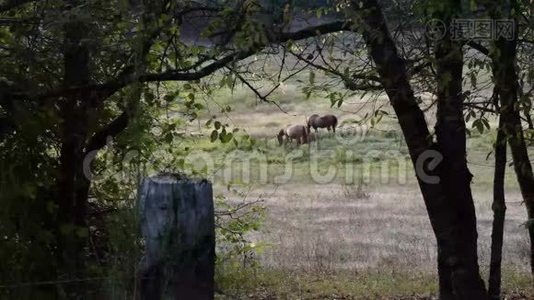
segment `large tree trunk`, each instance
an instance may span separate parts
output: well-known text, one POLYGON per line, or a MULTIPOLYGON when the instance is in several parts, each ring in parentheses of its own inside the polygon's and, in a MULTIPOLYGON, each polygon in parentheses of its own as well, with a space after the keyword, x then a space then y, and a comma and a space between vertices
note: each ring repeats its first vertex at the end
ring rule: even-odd
MULTIPOLYGON (((508 139, 514 164, 514 168, 525 205, 527 209, 527 213, 529 220, 534 220, 534 176, 529 158, 522 125, 518 103, 518 92, 519 88, 517 70, 516 72, 517 44, 517 37, 518 23, 515 16, 510 16, 510 20, 514 20, 514 35, 513 39, 507 40, 503 37, 494 42, 494 46, 497 51, 493 51, 492 56, 494 78, 500 101, 502 115, 504 123, 504 131, 508 139)), ((531 270, 534 275, 534 227, 530 221, 528 229, 530 238, 531 260, 531 270)), ((493 18, 503 17, 498 7, 494 7, 492 13, 493 18)), ((517 13, 517 1, 511 1, 511 6, 517 13)))
MULTIPOLYGON (((446 288, 446 283, 454 288, 452 293, 449 286, 443 293, 444 298, 469 299, 483 299, 487 297, 478 269, 476 250, 476 226, 472 199, 470 195, 470 175, 465 165, 465 155, 458 161, 454 161, 454 168, 463 172, 462 179, 458 180, 461 185, 456 200, 450 198, 443 182, 448 170, 442 171, 444 162, 436 169, 421 168, 420 164, 423 157, 435 155, 439 149, 432 141, 424 115, 417 103, 410 85, 406 69, 405 61, 399 56, 394 42, 391 36, 381 10, 376 0, 359 0, 352 2, 352 7, 357 13, 357 18, 361 19, 359 30, 361 30, 371 56, 375 63, 383 85, 397 116, 408 147, 411 159, 415 167, 418 180, 433 229, 439 245, 440 266, 447 269, 447 272, 440 272, 441 277, 450 272, 452 281, 447 278, 440 278, 441 288, 446 288), (440 180, 427 180, 429 176, 437 175, 440 180), (457 212, 456 206, 466 211, 457 212), (466 241, 469 245, 460 245, 466 241)), ((449 145, 455 148, 447 152, 447 160, 456 159, 465 151, 465 144, 449 145)), ((456 143, 458 138, 461 142, 462 137, 454 135, 452 143, 456 143)), ((448 134, 450 129, 443 127, 444 133, 448 134)), ((460 132, 465 140, 465 130, 460 132)), ((454 126, 462 126, 457 121, 454 126)), ((451 180, 448 184, 456 182, 451 180)))
POLYGON ((491 299, 500 299, 501 289, 501 268, 504 227, 506 207, 505 202, 504 184, 506 165, 506 137, 504 131, 504 121, 502 115, 499 118, 499 125, 494 149, 495 157, 495 166, 493 188, 493 200, 492 209, 494 213, 494 217, 492 225, 490 271, 488 283, 488 291, 491 299))
MULTIPOLYGON (((461 42, 453 39, 449 29, 444 36, 436 41, 435 56, 437 64, 436 76, 438 109, 435 129, 438 145, 444 159, 441 171, 442 184, 456 216, 459 228, 457 248, 463 272, 455 272, 448 267, 444 257, 440 256, 438 260, 439 267, 442 277, 440 281, 440 299, 454 299, 453 291, 464 290, 467 297, 478 299, 486 293, 483 282, 479 273, 477 245, 476 215, 470 186, 472 177, 467 165, 466 134, 465 121, 463 117, 463 107, 464 97, 462 91, 462 83, 463 55, 461 42)), ((452 0, 441 10, 434 15, 443 21, 447 28, 451 28, 451 19, 460 15, 461 5, 460 0, 452 0)), ((443 248, 443 241, 437 247, 443 248)))
MULTIPOLYGON (((60 108, 62 120, 61 129, 62 133, 61 140, 60 165, 58 179, 58 205, 57 226, 59 274, 62 279, 75 279, 84 276, 85 271, 84 258, 85 242, 88 234, 86 223, 87 197, 79 197, 79 192, 86 180, 83 176, 83 158, 85 143, 87 137, 88 107, 88 98, 81 94, 68 95, 63 99, 60 108)), ((89 71, 89 52, 84 40, 88 30, 82 22, 73 21, 65 24, 64 57, 64 86, 68 88, 87 84, 90 78, 89 71)), ((62 288, 68 298, 73 297, 79 290, 73 283, 62 288)))
MULTIPOLYGON (((92 155, 104 146, 108 137, 115 137, 127 127, 131 115, 135 113, 137 102, 141 92, 139 84, 135 86, 131 94, 132 98, 125 99, 125 111, 106 126, 91 135, 88 124, 90 115, 100 106, 105 98, 111 96, 112 92, 104 91, 84 91, 66 96, 61 105, 62 128, 62 144, 60 156, 60 166, 58 182, 58 248, 60 276, 70 279, 85 276, 85 265, 87 258, 86 246, 89 234, 87 223, 88 195, 91 182, 83 168, 84 160, 87 155, 92 155)), ((73 20, 65 25, 64 66, 64 85, 66 89, 90 84, 91 78, 89 67, 90 63, 90 52, 87 43, 90 26, 84 21, 73 20)), ((136 47, 136 72, 143 72, 142 63, 146 56, 159 29, 154 16, 158 16, 166 5, 164 1, 151 3, 150 9, 146 10, 142 20, 146 37, 136 47)), ((83 292, 81 284, 70 284, 63 289, 68 293, 83 292)), ((77 0, 72 0, 68 3, 73 7, 84 3, 77 0)))

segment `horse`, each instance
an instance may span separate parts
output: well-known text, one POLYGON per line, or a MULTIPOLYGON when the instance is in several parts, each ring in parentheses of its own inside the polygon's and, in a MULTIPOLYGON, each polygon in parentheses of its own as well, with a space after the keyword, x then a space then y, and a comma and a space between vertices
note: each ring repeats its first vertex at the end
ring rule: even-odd
POLYGON ((322 116, 316 115, 318 114, 313 114, 308 118, 307 123, 307 127, 309 131, 312 126, 314 129, 316 133, 318 128, 325 128, 329 131, 332 129, 335 134, 335 129, 337 125, 338 121, 337 117, 333 115, 329 114, 322 116))
POLYGON ((286 139, 286 143, 291 142, 294 138, 297 142, 297 145, 303 144, 307 142, 308 140, 308 132, 306 126, 302 125, 290 125, 284 129, 281 129, 277 135, 277 137, 280 147, 283 143, 284 142, 284 138, 286 139))
POLYGON ((307 136, 307 141, 306 141, 308 144, 316 141, 316 137, 314 133, 309 131, 308 129, 307 136))

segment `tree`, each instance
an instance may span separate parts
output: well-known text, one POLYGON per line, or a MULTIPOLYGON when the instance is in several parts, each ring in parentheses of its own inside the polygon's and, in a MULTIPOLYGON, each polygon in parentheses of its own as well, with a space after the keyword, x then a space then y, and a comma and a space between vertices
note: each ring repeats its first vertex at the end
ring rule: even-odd
MULTIPOLYGON (((436 71, 429 60, 429 52, 433 47, 427 46, 428 50, 420 49, 413 45, 425 45, 424 39, 404 43, 403 30, 415 30, 408 24, 402 23, 402 29, 391 30, 400 42, 390 41, 393 46, 384 47, 389 41, 384 42, 382 37, 390 35, 386 26, 379 30, 370 30, 366 42, 382 81, 387 70, 390 75, 387 82, 390 86, 390 102, 399 92, 399 85, 406 89, 411 86, 395 80, 402 76, 390 74, 410 74, 404 76, 410 80, 412 90, 408 98, 413 98, 413 85, 425 85, 429 82, 412 76, 428 68, 431 73, 423 73, 423 77, 431 78, 436 74, 436 83, 430 82, 429 89, 432 93, 435 87, 438 91, 436 99, 438 106, 436 133, 437 141, 435 147, 444 157, 444 163, 439 171, 445 188, 438 194, 445 195, 455 211, 450 217, 462 224, 456 228, 443 225, 442 230, 462 230, 458 251, 463 251, 464 262, 471 271, 472 277, 461 280, 450 276, 451 271, 442 258, 450 254, 444 254, 440 245, 447 244, 438 237, 438 245, 441 249, 439 262, 440 276, 440 293, 442 298, 454 297, 453 281, 472 286, 483 294, 483 285, 478 272, 476 241, 477 237, 473 202, 469 185, 471 178, 466 162, 465 135, 467 131, 463 117, 465 110, 468 117, 476 117, 473 127, 482 132, 490 125, 484 116, 485 112, 496 112, 487 108, 493 101, 488 101, 481 106, 475 101, 466 101, 475 95, 477 87, 477 75, 476 68, 487 65, 484 56, 490 55, 488 48, 474 41, 467 41, 459 39, 453 39, 447 34, 438 40, 435 46, 436 71), (462 75, 463 61, 462 48, 465 44, 482 54, 482 57, 469 58, 468 72, 473 89, 467 92, 462 92, 462 75), (411 54, 409 62, 398 58, 393 59, 396 48, 401 48, 399 52, 411 54), (379 41, 373 46, 368 39, 378 36, 379 41), (410 69, 411 61, 424 61, 410 69), (413 59, 414 53, 421 53, 422 57, 413 59), (400 72, 395 66, 400 65, 405 69, 400 72)), ((344 63, 335 64, 336 58, 328 62, 318 63, 306 58, 307 53, 295 54, 314 67, 339 77, 340 81, 345 82, 346 88, 366 91, 376 89, 374 67, 349 69, 348 58, 336 59, 344 63)), ((529 103, 528 93, 524 93, 524 101, 507 106, 509 110, 515 111, 515 125, 508 128, 517 137, 525 134, 521 126, 521 110, 525 113, 526 122, 530 124, 529 103)), ((445 21, 445 27, 450 28, 451 18, 459 16, 459 3, 454 3, 448 7, 431 2, 426 8, 432 13, 432 17, 445 21)), ((518 157, 520 164, 515 164, 517 174, 518 165, 522 165, 519 178, 522 189, 526 191, 533 184, 527 184, 529 160, 525 142, 522 146, 514 146, 524 154, 518 157)), ((515 78, 509 74, 501 77, 501 83, 495 85, 520 92, 519 84, 510 82, 515 78)), ((365 33, 366 28, 380 28, 380 22, 375 22, 356 30, 365 33)), ((419 112, 412 112, 413 120, 422 119, 417 123, 424 123, 424 118, 418 116, 419 112)), ((402 117, 406 118, 407 113, 403 111, 402 116, 397 113, 401 127, 404 131, 402 117)), ((405 135, 410 150, 415 149, 415 145, 410 146, 410 140, 414 135, 405 135)), ((508 55, 499 56, 501 66, 503 57, 515 57, 508 51, 508 55)), ((364 2, 358 2, 354 7, 365 7, 364 2)), ((527 204, 529 192, 523 193, 527 204)), ((514 12, 521 12, 521 8, 515 7, 514 12)), ((419 105, 416 100, 412 102, 414 107, 419 105)), ((489 67, 498 70, 495 63, 489 67)), ((361 16, 356 14, 359 20, 366 20, 361 16)), ((384 89, 388 92, 387 84, 383 83, 384 89)), ((494 92, 494 98, 499 96, 499 92, 494 92)), ((493 18, 502 18, 499 14, 493 18)), ((443 215, 445 209, 439 209, 443 215)), ((509 72, 515 68, 509 67, 509 72)), ((374 8, 375 3, 369 5, 374 8)), ((454 241, 457 237, 448 240, 454 241)), ((336 104, 341 105, 342 100, 336 104)))
POLYGON ((500 299, 501 295, 501 272, 502 250, 504 230, 505 214, 506 210, 504 184, 506 163, 506 138, 504 130, 503 118, 500 116, 498 130, 494 148, 495 164, 492 209, 494 213, 494 217, 492 227, 492 234, 490 268, 490 273, 488 283, 488 290, 489 294, 492 299, 500 299))
POLYGON ((490 15, 495 18, 507 17, 513 21, 514 30, 512 38, 500 37, 494 42, 491 57, 493 65, 493 74, 497 93, 499 97, 500 105, 500 114, 502 115, 504 131, 511 150, 511 154, 514 164, 514 168, 521 193, 523 197, 527 211, 528 218, 527 227, 530 237, 531 267, 531 271, 534 275, 534 226, 531 220, 534 218, 534 176, 527 149, 520 113, 520 105, 518 95, 520 91, 519 80, 516 68, 517 60, 517 36, 519 25, 519 19, 517 15, 522 11, 517 1, 511 1, 509 10, 502 14, 502 8, 493 3, 490 8, 490 15))
MULTIPOLYGON (((0 154, 2 167, 6 172, 2 181, 2 199, 6 207, 0 226, 7 245, 2 251, 7 271, 22 267, 21 273, 2 274, 2 282, 64 279, 77 281, 90 275, 87 266, 90 259, 87 249, 90 236, 88 221, 92 179, 84 171, 84 162, 88 155, 96 156, 110 137, 117 137, 142 116, 142 107, 147 107, 154 98, 151 84, 171 81, 194 82, 260 51, 272 44, 301 39, 343 29, 346 23, 338 21, 320 24, 292 32, 267 27, 257 19, 257 6, 252 2, 209 3, 161 1, 126 2, 74 1, 67 2, 13 1, 3 2, 0 11, 6 18, 0 29, 1 48, 0 107, 0 154), (183 19, 195 14, 205 14, 207 20, 203 24, 207 35, 216 38, 217 46, 203 47, 180 40, 183 19), (38 253, 44 263, 36 269, 24 270, 38 253)), ((71 297, 83 290, 80 284, 42 290, 56 297, 71 297)), ((187 105, 195 106, 192 96, 187 105)), ((164 97, 172 100, 174 96, 170 93, 164 97)))
MULTIPOLYGON (((470 176, 465 163, 465 132, 456 130, 463 125, 461 98, 456 98, 461 85, 450 82, 442 83, 438 97, 442 102, 442 112, 437 114, 443 117, 453 115, 452 124, 438 124, 436 129, 440 131, 436 145, 432 142, 424 116, 415 99, 408 77, 404 60, 398 54, 380 7, 376 1, 353 1, 352 6, 361 18, 362 32, 371 56, 375 63, 383 86, 394 109, 405 137, 434 232, 438 242, 440 274, 440 297, 447 299, 454 297, 461 299, 482 299, 486 297, 486 292, 479 274, 476 247, 476 221, 470 189, 470 176), (430 151, 440 151, 443 161, 439 168, 429 173, 439 177, 441 181, 430 183, 424 179, 418 165, 422 156, 430 151), (459 184, 459 195, 447 188, 448 184, 459 184), (464 174, 456 179, 453 170, 448 170, 444 165, 452 166, 454 170, 464 174)), ((449 40, 443 39, 435 55, 439 59, 447 54, 448 60, 438 60, 438 69, 443 73, 452 72, 452 80, 461 81, 461 51, 449 40)), ((438 87, 443 79, 438 71, 438 87)), ((452 15, 446 15, 449 20, 452 15)))
MULTIPOLYGON (((483 282, 479 274, 477 248, 476 215, 470 186, 472 176, 467 165, 466 136, 466 127, 463 112, 464 94, 462 90, 463 74, 463 54, 461 41, 453 39, 452 30, 447 30, 443 37, 436 41, 435 54, 437 65, 436 71, 438 108, 437 113, 437 122, 435 129, 438 147, 444 158, 441 173, 441 180, 459 225, 459 238, 456 242, 458 248, 461 268, 466 268, 466 272, 460 271, 458 275, 453 273, 455 266, 448 265, 446 253, 443 257, 438 249, 438 268, 442 274, 440 278, 440 299, 453 299, 456 292, 463 289, 472 291, 460 297, 467 297, 482 298, 485 292, 483 282)), ((448 6, 440 7, 434 16, 443 21, 447 29, 452 27, 452 19, 461 16, 461 1, 449 1, 448 6)))
MULTIPOLYGON (((441 299, 486 298, 486 292, 478 271, 476 219, 470 187, 471 178, 466 161, 466 128, 463 112, 468 104, 462 88, 463 44, 447 35, 435 43, 416 41, 413 49, 405 48, 387 24, 382 7, 374 0, 356 0, 339 4, 347 16, 313 24, 296 31, 291 30, 291 6, 278 12, 280 18, 264 21, 261 3, 256 1, 201 2, 191 1, 129 1, 89 1, 47 2, 14 0, 1 2, 0 13, 7 18, 0 20, 0 156, 3 169, 9 170, 2 181, 1 192, 7 208, 0 221, 0 229, 8 237, 3 257, 16 258, 28 265, 36 249, 42 249, 38 256, 48 263, 37 270, 31 270, 28 280, 84 277, 87 273, 88 218, 92 183, 84 172, 84 159, 89 155, 96 156, 110 137, 118 137, 143 117, 143 110, 157 99, 158 85, 164 82, 185 82, 189 85, 224 68, 251 87, 239 71, 239 62, 264 50, 281 48, 311 66, 329 72, 350 90, 386 91, 406 141, 437 242, 441 299), (340 31, 362 34, 363 42, 343 46, 345 50, 360 53, 359 45, 364 44, 374 64, 366 63, 355 68, 346 61, 327 61, 319 45, 308 54, 293 52, 291 45, 296 41, 340 31), (437 93, 438 110, 435 142, 414 91, 416 84, 437 93), (214 42, 209 48, 182 41, 182 24, 189 16, 205 17, 204 34, 214 42)), ((528 161, 519 112, 514 104, 517 99, 517 88, 509 88, 507 79, 517 83, 512 60, 502 55, 494 57, 499 98, 503 109, 504 131, 516 134, 518 142, 509 141, 525 199, 530 199, 528 172, 522 172, 528 161)), ((460 1, 450 1, 450 9, 438 4, 432 13, 448 23, 459 14, 460 1)), ((495 47, 514 56, 515 43, 500 40, 495 47)), ((343 98, 337 90, 329 95, 333 105, 341 105, 343 98)), ((177 90, 160 97, 172 102, 182 91, 177 90)), ((195 107, 194 93, 188 92, 187 107, 195 107)), ((267 97, 255 90, 260 99, 267 101, 267 97)), ((176 89, 189 90, 184 84, 176 89)), ((16 269, 6 261, 7 269, 16 269)), ((66 292, 77 292, 74 286, 66 292)), ((394 20, 401 26, 404 20, 394 20)))

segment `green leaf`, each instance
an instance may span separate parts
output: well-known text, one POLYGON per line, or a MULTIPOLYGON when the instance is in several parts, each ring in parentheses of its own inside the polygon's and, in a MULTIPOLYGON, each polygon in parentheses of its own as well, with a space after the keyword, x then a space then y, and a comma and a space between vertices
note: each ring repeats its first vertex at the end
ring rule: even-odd
POLYGON ((489 121, 485 118, 483 119, 482 120, 482 121, 488 130, 492 128, 491 127, 489 121))
POLYGON ((154 102, 155 96, 153 93, 149 92, 145 92, 144 98, 145 100, 148 104, 152 104, 154 102))
POLYGON ((475 119, 477 120, 473 121, 472 127, 477 129, 480 132, 478 133, 483 133, 484 131, 484 125, 481 119, 475 119))
POLYGON ((213 142, 215 142, 216 141, 218 137, 218 133, 217 130, 213 130, 211 133, 210 137, 210 141, 213 142))
POLYGON ((173 137, 174 137, 172 132, 170 131, 166 133, 165 134, 163 137, 163 141, 167 143, 171 143, 173 141, 173 137))
POLYGON ((164 100, 167 102, 171 102, 176 98, 172 95, 170 94, 168 94, 164 96, 164 100))
POLYGON ((231 133, 225 133, 220 135, 220 139, 222 143, 227 143, 232 140, 233 136, 233 134, 231 133))

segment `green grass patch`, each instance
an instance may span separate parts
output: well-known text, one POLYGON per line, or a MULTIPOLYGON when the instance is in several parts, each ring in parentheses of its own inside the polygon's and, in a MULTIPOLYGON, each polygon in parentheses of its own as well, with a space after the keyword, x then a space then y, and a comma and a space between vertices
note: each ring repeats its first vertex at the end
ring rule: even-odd
MULTIPOLYGON (((433 273, 404 270, 366 270, 358 272, 354 271, 340 271, 333 274, 315 274, 307 272, 283 270, 242 268, 231 272, 227 270, 223 273, 218 273, 216 277, 217 286, 219 290, 218 299, 391 299, 423 297, 429 297, 437 294, 437 275, 433 273)), ((534 296, 530 275, 505 268, 503 272, 503 291, 506 295, 520 291, 522 295, 534 296)))

